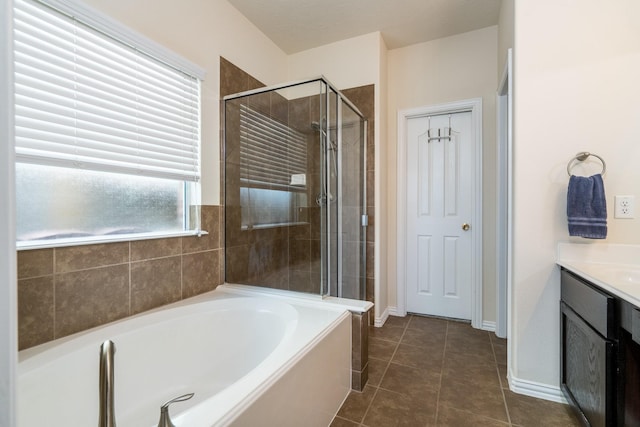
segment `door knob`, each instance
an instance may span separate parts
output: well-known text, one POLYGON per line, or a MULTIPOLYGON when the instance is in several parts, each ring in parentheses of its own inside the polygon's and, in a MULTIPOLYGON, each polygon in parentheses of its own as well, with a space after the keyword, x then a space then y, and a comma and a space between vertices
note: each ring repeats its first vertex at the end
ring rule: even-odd
POLYGON ((463 223, 461 228, 463 229, 461 230, 468 231, 470 229, 470 225, 467 223, 463 223))

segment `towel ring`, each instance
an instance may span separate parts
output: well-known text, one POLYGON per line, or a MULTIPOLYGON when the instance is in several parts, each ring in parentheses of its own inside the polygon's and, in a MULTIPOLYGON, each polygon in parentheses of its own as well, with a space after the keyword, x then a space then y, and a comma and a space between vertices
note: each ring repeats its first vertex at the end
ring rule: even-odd
POLYGON ((601 174, 604 175, 606 171, 606 164, 602 157, 599 156, 595 154, 587 152, 581 152, 577 154, 576 155, 576 156, 569 161, 567 165, 567 172, 570 177, 571 175, 571 169, 573 165, 573 164, 576 160, 581 162, 584 161, 590 156, 597 157, 595 158, 599 159, 602 164, 602 170, 601 174))

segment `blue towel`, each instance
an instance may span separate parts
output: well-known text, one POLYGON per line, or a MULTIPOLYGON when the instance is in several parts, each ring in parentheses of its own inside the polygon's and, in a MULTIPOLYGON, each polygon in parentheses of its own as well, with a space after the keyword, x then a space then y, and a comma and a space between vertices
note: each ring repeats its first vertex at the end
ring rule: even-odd
POLYGON ((597 174, 590 177, 571 176, 569 183, 567 195, 567 205, 568 227, 570 236, 577 236, 594 239, 602 239, 606 238, 607 232, 607 213, 604 186, 601 174, 597 174))

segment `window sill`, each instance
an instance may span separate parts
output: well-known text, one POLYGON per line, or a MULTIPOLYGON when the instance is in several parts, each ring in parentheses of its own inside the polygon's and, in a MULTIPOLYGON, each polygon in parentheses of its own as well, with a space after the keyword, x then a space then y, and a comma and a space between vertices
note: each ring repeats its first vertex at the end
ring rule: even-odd
POLYGON ((275 228, 290 227, 302 225, 309 225, 309 222, 282 222, 284 223, 264 224, 250 226, 244 225, 241 228, 242 231, 254 230, 267 229, 275 228))
POLYGON ((137 234, 127 234, 103 236, 95 236, 75 238, 54 239, 48 240, 26 241, 21 241, 16 243, 16 247, 18 251, 25 250, 42 249, 63 247, 87 245, 145 240, 179 237, 200 237, 204 235, 208 235, 208 232, 203 230, 189 230, 191 231, 173 232, 164 232, 137 234))

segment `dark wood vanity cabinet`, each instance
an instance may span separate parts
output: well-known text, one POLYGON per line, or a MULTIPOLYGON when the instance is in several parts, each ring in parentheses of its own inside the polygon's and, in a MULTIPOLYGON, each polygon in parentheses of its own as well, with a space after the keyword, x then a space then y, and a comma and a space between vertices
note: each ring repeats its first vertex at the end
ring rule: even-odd
POLYGON ((567 270, 561 269, 561 300, 560 304, 561 324, 560 330, 561 348, 560 384, 563 392, 585 426, 602 427, 640 427, 640 311, 630 304, 611 295, 602 289, 567 270), (633 334, 634 317, 638 333, 633 334))
POLYGON ((617 399, 616 386, 616 362, 618 351, 615 322, 615 299, 563 269, 561 276, 561 387, 566 397, 577 411, 584 424, 597 427, 617 426, 615 403, 617 399))
POLYGON ((621 334, 620 338, 621 354, 621 372, 623 392, 621 413, 623 417, 625 426, 640 426, 640 309, 627 302, 622 302, 621 307, 621 334))

